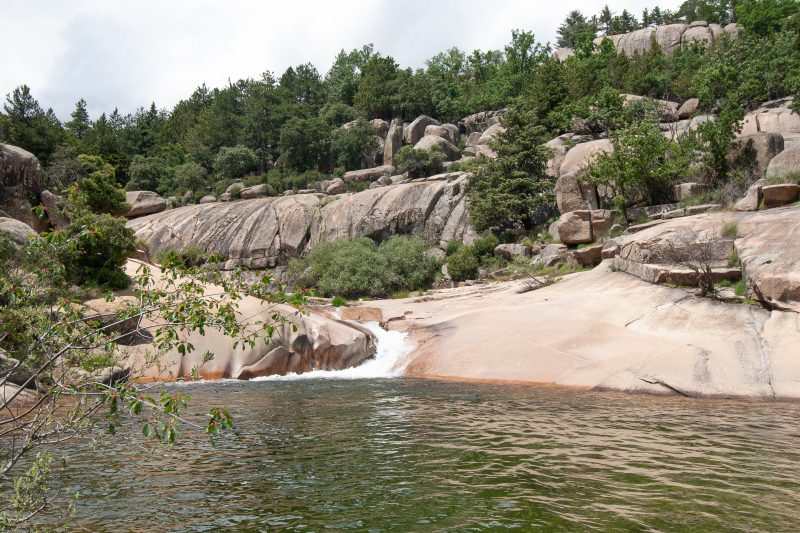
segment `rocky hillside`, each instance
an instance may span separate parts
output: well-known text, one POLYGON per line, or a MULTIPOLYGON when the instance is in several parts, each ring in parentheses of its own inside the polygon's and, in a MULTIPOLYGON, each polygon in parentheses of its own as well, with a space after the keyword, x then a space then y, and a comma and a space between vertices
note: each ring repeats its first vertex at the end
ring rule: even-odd
POLYGON ((330 196, 311 193, 187 206, 132 220, 127 224, 135 231, 136 237, 146 241, 151 254, 170 249, 179 250, 189 245, 197 246, 208 252, 218 254, 226 260, 224 268, 231 269, 240 266, 252 268, 272 268, 284 265, 293 257, 298 257, 319 241, 350 237, 369 237, 379 241, 395 234, 423 236, 431 245, 443 245, 452 240, 469 240, 473 233, 468 223, 465 207, 465 174, 451 173, 414 182, 374 188, 359 193, 330 196))

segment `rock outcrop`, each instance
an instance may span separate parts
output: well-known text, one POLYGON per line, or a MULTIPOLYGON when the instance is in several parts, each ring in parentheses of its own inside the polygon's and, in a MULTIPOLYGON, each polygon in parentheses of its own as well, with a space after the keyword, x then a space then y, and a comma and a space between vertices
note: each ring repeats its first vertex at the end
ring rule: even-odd
POLYGON ((426 115, 421 115, 404 128, 403 135, 403 143, 409 145, 415 145, 424 137, 426 128, 431 125, 440 125, 440 122, 426 115))
POLYGON ((167 204, 166 200, 156 193, 149 191, 128 191, 125 193, 126 201, 131 207, 126 215, 127 218, 134 218, 156 213, 163 211, 167 208, 167 204))
POLYGON ((739 167, 748 167, 753 174, 757 176, 763 176, 766 172, 771 161, 784 150, 784 140, 782 134, 771 132, 764 132, 742 136, 736 139, 737 147, 734 154, 734 159, 739 167))
POLYGON ((387 165, 396 165, 396 154, 401 149, 403 141, 403 123, 398 119, 394 119, 390 126, 385 140, 384 147, 383 162, 387 165))
MULTIPOLYGON (((237 317, 250 333, 260 331, 259 322, 273 323, 272 316, 277 313, 285 320, 284 324, 276 324, 275 332, 271 339, 265 339, 261 334, 252 347, 246 343, 233 344, 235 340, 212 328, 207 328, 204 335, 197 332, 181 332, 182 336, 195 347, 193 351, 183 356, 174 349, 159 358, 159 368, 145 366, 145 361, 149 353, 155 353, 155 347, 149 343, 125 348, 129 355, 128 366, 143 379, 164 381, 191 377, 193 368, 197 367, 203 379, 250 379, 255 377, 307 372, 313 370, 337 370, 359 365, 374 355, 375 343, 370 332, 360 327, 315 313, 303 315, 289 305, 276 305, 248 296, 238 302, 237 317), (215 355, 211 361, 204 363, 203 358, 208 351, 215 355)), ((126 268, 132 276, 144 264, 130 260, 126 268)), ((143 328, 152 325, 155 317, 142 319, 143 328)), ((150 270, 158 285, 160 277, 156 268, 150 270)), ((208 286, 214 292, 222 292, 219 288, 208 286)))
MULTIPOLYGON (((741 25, 731 23, 724 27, 702 21, 696 21, 689 24, 674 24, 645 28, 624 34, 598 37, 593 41, 596 46, 600 46, 604 38, 611 40, 617 52, 630 56, 637 54, 642 55, 651 50, 653 41, 657 44, 665 55, 671 55, 681 50, 687 49, 697 44, 702 47, 707 48, 719 41, 725 35, 737 39, 741 30, 741 25)), ((575 53, 567 49, 559 49, 555 57, 560 60, 564 60, 575 53)))
POLYGON ((567 152, 561 165, 560 170, 560 175, 572 174, 576 174, 592 162, 603 153, 609 153, 613 151, 613 145, 608 139, 601 139, 575 145, 567 152))
POLYGON ((391 176, 395 174, 395 167, 391 165, 383 165, 378 167, 349 171, 343 174, 342 178, 345 183, 358 182, 372 182, 384 176, 391 176))
POLYGON ((443 245, 452 240, 469 240, 475 233, 468 223, 465 202, 465 174, 452 173, 420 181, 367 190, 356 194, 340 196, 337 200, 321 206, 321 197, 312 193, 234 202, 188 206, 132 220, 128 223, 137 237, 147 242, 151 253, 172 249, 181 249, 190 244, 225 258, 224 268, 231 269, 239 266, 253 268, 271 268, 287 264, 291 258, 298 257, 319 241, 350 237, 366 237, 382 240, 394 234, 419 235, 433 245, 443 245))
POLYGON ((800 141, 800 115, 791 109, 793 99, 791 97, 764 103, 760 108, 747 114, 744 119, 740 136, 752 135, 761 132, 782 134, 786 148, 792 147, 800 141))
POLYGON ((800 143, 797 143, 786 149, 774 157, 768 164, 766 172, 767 177, 774 178, 783 178, 795 175, 800 175, 800 143))
POLYGON ((416 149, 429 151, 433 149, 438 149, 444 154, 448 161, 455 161, 461 158, 461 153, 456 146, 455 146, 444 137, 435 135, 426 135, 413 146, 416 149))
POLYGON ((0 210, 6 213, 8 217, 20 220, 38 232, 46 230, 49 224, 47 218, 40 218, 33 214, 32 208, 40 205, 43 188, 43 172, 38 160, 34 155, 18 147, 6 144, 0 144, 0 210))

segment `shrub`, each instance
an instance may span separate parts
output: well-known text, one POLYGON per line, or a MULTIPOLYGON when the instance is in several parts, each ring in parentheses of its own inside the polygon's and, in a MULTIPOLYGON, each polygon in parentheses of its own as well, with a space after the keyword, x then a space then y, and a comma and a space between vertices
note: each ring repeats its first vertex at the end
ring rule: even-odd
POLYGON ((446 263, 449 275, 453 281, 460 282, 477 278, 480 264, 477 258, 473 253, 470 247, 463 247, 448 257, 446 263))
POLYGON ((736 238, 738 235, 738 221, 725 222, 722 232, 723 236, 729 238, 736 238))
POLYGON ((165 178, 168 173, 167 167, 163 158, 159 157, 149 157, 141 155, 135 155, 128 169, 128 182, 126 185, 126 190, 138 190, 157 191, 161 182, 166 181, 165 178))
POLYGON ((117 183, 113 167, 98 156, 79 155, 78 157, 83 169, 87 174, 78 184, 76 192, 71 198, 72 203, 87 208, 95 213, 107 213, 111 215, 123 215, 131 208, 126 202, 125 192, 117 183))
POLYGON ((438 267, 438 262, 427 254, 429 247, 425 241, 418 237, 406 237, 395 235, 380 245, 378 250, 387 260, 390 268, 395 277, 394 282, 394 287, 407 290, 416 290, 425 288, 431 281, 438 267))
POLYGON ((423 178, 443 172, 443 164, 446 158, 443 152, 435 147, 430 150, 421 150, 407 146, 400 149, 396 155, 397 169, 399 173, 408 173, 409 179, 414 179, 423 178))
POLYGON ((234 179, 241 178, 255 170, 258 165, 258 156, 250 149, 242 145, 238 145, 233 147, 222 147, 214 160, 213 166, 215 172, 219 178, 226 179, 234 179))
POLYGON ((472 244, 471 249, 474 256, 481 261, 494 256, 494 250, 500 243, 498 238, 494 234, 489 234, 480 238, 479 238, 472 244))
POLYGON ((208 174, 205 168, 196 162, 187 162, 175 168, 174 175, 174 180, 176 191, 184 192, 189 191, 196 193, 203 191, 208 184, 208 174))
POLYGON ((393 276, 386 257, 378 252, 376 244, 368 238, 346 239, 322 243, 313 248, 308 258, 308 269, 305 280, 326 295, 338 295, 349 298, 356 298, 363 295, 382 296, 390 293, 393 276))
POLYGON ((340 307, 347 306, 348 303, 347 300, 339 296, 334 296, 331 300, 331 304, 335 307, 340 307))
POLYGON ((70 246, 63 248, 60 257, 69 280, 78 284, 94 284, 115 289, 126 288, 130 282, 121 269, 127 259, 135 250, 133 231, 125 227, 125 220, 105 214, 95 214, 86 212, 72 219, 64 232, 65 238, 72 242, 70 246))
POLYGON ((423 240, 417 237, 394 236, 379 246, 368 238, 346 239, 322 243, 314 247, 307 258, 290 262, 289 274, 298 284, 318 289, 322 294, 330 296, 335 295, 350 298, 369 296, 380 297, 389 295, 394 291, 424 289, 432 280, 438 266, 437 261, 427 255, 429 248, 423 240))

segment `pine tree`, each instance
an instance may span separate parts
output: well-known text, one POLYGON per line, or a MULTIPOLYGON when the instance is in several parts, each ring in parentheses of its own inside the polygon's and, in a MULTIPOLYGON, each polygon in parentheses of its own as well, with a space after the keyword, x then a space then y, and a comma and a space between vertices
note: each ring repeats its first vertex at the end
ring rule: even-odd
POLYGON ((72 120, 67 122, 65 125, 66 129, 79 141, 83 141, 91 129, 91 124, 87 108, 87 103, 82 97, 76 104, 75 109, 71 115, 72 120))
POLYGON ((580 44, 588 38, 590 40, 594 38, 596 29, 588 19, 578 10, 573 10, 568 15, 564 22, 558 29, 558 39, 557 43, 559 47, 578 48, 580 44))

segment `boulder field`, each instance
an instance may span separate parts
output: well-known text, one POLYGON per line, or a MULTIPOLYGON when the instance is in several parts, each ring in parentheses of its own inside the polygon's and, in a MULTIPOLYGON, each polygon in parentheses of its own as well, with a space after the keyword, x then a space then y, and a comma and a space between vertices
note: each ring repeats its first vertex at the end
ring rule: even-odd
POLYGON ((696 295, 695 290, 653 284, 618 270, 614 259, 608 259, 592 271, 570 275, 552 285, 534 291, 518 293, 525 281, 489 284, 443 290, 421 298, 372 302, 366 305, 379 309, 392 329, 408 331, 418 347, 406 362, 406 375, 423 378, 522 383, 711 397, 756 397, 768 399, 800 399, 800 259, 800 245, 796 238, 800 229, 800 207, 790 207, 755 213, 716 213, 665 221, 623 239, 622 246, 635 242, 644 244, 666 240, 686 227, 722 235, 723 225, 738 222, 738 234, 734 242, 750 292, 763 295, 764 305, 725 302, 696 295))
MULTIPOLYGON (((259 322, 272 322, 271 317, 277 313, 285 319, 285 325, 276 326, 274 335, 269 340, 259 337, 253 345, 234 345, 234 339, 213 328, 207 328, 203 336, 198 332, 180 332, 181 337, 193 345, 195 350, 182 357, 175 349, 161 355, 157 366, 145 364, 155 352, 155 346, 148 342, 135 342, 133 346, 121 347, 127 359, 126 367, 131 369, 136 378, 145 381, 167 381, 191 377, 193 368, 197 367, 203 379, 247 379, 278 374, 301 373, 313 370, 338 370, 359 365, 375 354, 375 340, 369 331, 356 325, 326 316, 320 312, 301 314, 291 306, 270 304, 260 299, 247 296, 238 301, 237 318, 252 331, 260 330, 259 322), (203 363, 203 356, 208 352, 215 354, 211 361, 203 363)), ((139 268, 149 266, 131 259, 125 267, 129 275, 135 275, 139 268)), ((222 297, 222 289, 209 284, 205 294, 210 298, 222 297)), ((158 317, 150 317, 141 320, 140 328, 152 327, 158 317)), ((150 269, 156 285, 162 283, 158 269, 150 269)), ((140 341, 144 336, 136 335, 140 341)))
POLYGON ((356 193, 331 197, 315 194, 304 194, 220 203, 199 204, 170 210, 129 221, 128 226, 134 230, 136 237, 146 241, 151 254, 170 249, 180 249, 192 245, 223 257, 225 270, 239 267, 268 268, 286 265, 291 258, 298 257, 312 246, 322 241, 351 237, 369 237, 380 241, 396 234, 421 236, 432 245, 445 244, 451 240, 469 240, 474 232, 468 223, 465 205, 465 174, 451 173, 409 183, 375 188, 356 193))

